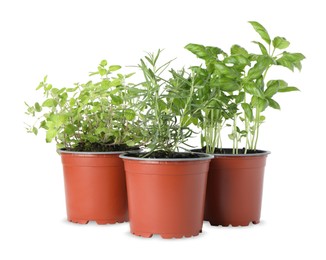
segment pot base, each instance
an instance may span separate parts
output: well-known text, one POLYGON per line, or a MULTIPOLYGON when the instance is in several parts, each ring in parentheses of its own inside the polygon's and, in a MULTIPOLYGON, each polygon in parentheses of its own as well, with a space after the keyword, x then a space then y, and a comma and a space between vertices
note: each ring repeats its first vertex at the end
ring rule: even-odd
POLYGON ((255 225, 260 223, 260 220, 257 220, 253 221, 249 221, 251 222, 245 221, 241 221, 243 222, 239 221, 230 223, 222 222, 207 221, 209 222, 211 226, 220 226, 220 225, 224 227, 227 227, 231 225, 233 227, 241 226, 242 227, 249 226, 251 223, 255 225))
MULTIPOLYGON (((198 236, 201 231, 201 230, 195 233, 179 234, 160 233, 156 234, 159 235, 164 239, 181 238, 185 237, 188 238, 194 236, 198 236)), ((132 231, 131 233, 134 235, 146 238, 150 238, 155 234, 151 233, 143 232, 132 231)))
POLYGON ((74 219, 68 219, 69 222, 80 224, 87 224, 91 221, 94 221, 99 225, 111 224, 120 223, 128 222, 129 221, 124 219, 112 220, 90 220, 74 219))

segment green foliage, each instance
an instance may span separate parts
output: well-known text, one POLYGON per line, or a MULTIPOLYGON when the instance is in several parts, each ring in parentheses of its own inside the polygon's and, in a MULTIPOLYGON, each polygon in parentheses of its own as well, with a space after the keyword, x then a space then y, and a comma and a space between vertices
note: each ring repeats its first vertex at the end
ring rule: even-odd
POLYGON ((182 145, 186 145, 186 141, 193 133, 189 126, 194 122, 192 115, 197 111, 193 104, 194 95, 200 90, 200 86, 196 86, 191 74, 183 69, 179 71, 168 69, 172 61, 161 64, 159 64, 159 58, 162 51, 159 50, 155 53, 148 53, 140 62, 138 66, 143 74, 144 81, 140 83, 142 90, 142 96, 137 105, 142 121, 142 138, 146 145, 147 152, 145 156, 149 156, 153 153, 159 151, 167 154, 179 151, 182 145))
POLYGON ((126 79, 133 74, 124 75, 115 73, 122 67, 118 65, 111 65, 110 67, 105 59, 99 65, 97 71, 89 74, 98 76, 96 81, 92 80, 82 84, 78 83, 73 87, 69 88, 54 88, 51 84, 47 83, 47 77, 38 85, 37 90, 42 90, 44 94, 44 100, 37 102, 33 105, 27 105, 27 109, 26 114, 37 119, 33 125, 27 127, 27 131, 37 135, 40 128, 46 131, 46 142, 56 141, 58 148, 74 149, 82 144, 86 147, 90 146, 94 143, 110 146, 125 144, 131 146, 138 145, 140 140, 139 131, 139 119, 134 108, 137 102, 139 90, 132 83, 126 83, 126 79))
POLYGON ((189 44, 184 47, 204 61, 206 67, 193 66, 197 70, 193 70, 195 81, 203 85, 203 90, 200 97, 202 102, 207 102, 207 106, 196 113, 198 120, 197 124, 202 130, 202 147, 206 146, 206 152, 213 153, 215 148, 222 148, 221 135, 221 131, 224 126, 231 127, 231 132, 229 136, 233 143, 233 152, 238 153, 239 142, 244 138, 246 142, 245 149, 256 150, 258 139, 260 125, 264 122, 265 118, 261 113, 269 107, 276 109, 280 109, 280 105, 274 98, 279 93, 285 92, 298 91, 298 88, 289 85, 282 79, 278 79, 266 80, 267 73, 271 67, 278 66, 282 66, 292 71, 296 68, 300 71, 302 67, 301 62, 305 58, 303 54, 299 53, 292 53, 285 51, 291 43, 283 37, 277 36, 272 39, 266 29, 260 23, 253 21, 249 21, 253 28, 264 42, 252 41, 259 46, 260 53, 250 53, 242 47, 238 45, 231 46, 229 54, 217 47, 208 47, 197 44, 189 44))

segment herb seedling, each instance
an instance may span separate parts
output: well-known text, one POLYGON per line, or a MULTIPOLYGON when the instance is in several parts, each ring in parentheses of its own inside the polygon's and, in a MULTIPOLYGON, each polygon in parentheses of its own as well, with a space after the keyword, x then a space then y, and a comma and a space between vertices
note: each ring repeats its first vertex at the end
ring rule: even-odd
POLYGON ((230 50, 230 54, 224 53, 220 48, 195 44, 188 44, 185 48, 193 53, 199 58, 205 61, 206 68, 197 67, 196 80, 201 82, 205 86, 202 98, 203 101, 214 98, 206 108, 201 110, 200 117, 202 123, 198 125, 202 128, 202 146, 206 145, 206 152, 214 154, 214 150, 222 148, 221 139, 221 131, 223 126, 228 126, 232 128, 229 138, 233 141, 232 150, 234 154, 239 153, 239 144, 244 137, 246 141, 244 153, 248 150, 256 151, 258 141, 260 125, 264 122, 265 118, 262 114, 268 106, 275 109, 280 109, 280 105, 275 101, 274 97, 277 93, 297 91, 296 87, 290 86, 283 79, 273 79, 266 82, 267 72, 274 66, 282 66, 294 71, 295 68, 301 70, 302 67, 301 62, 305 57, 300 53, 292 53, 285 51, 291 43, 283 37, 277 36, 272 41, 267 31, 259 22, 250 22, 254 29, 261 37, 264 42, 253 41, 259 46, 260 54, 252 54, 242 47, 238 45, 233 45, 230 50), (243 122, 243 127, 242 131, 239 121, 243 122))
POLYGON ((101 76, 98 82, 89 81, 83 84, 77 83, 73 88, 56 88, 47 82, 47 76, 39 85, 36 90, 43 90, 45 100, 41 102, 37 102, 33 105, 27 104, 27 115, 37 118, 34 124, 27 127, 27 131, 37 135, 40 128, 46 131, 46 142, 51 142, 55 140, 57 147, 75 151, 106 151, 126 149, 130 146, 138 144, 139 139, 136 127, 138 123, 136 113, 133 108, 137 100, 137 89, 131 84, 125 82, 132 74, 123 75, 117 72, 121 67, 117 65, 108 65, 105 59, 99 65, 97 71, 89 75, 97 75, 101 76))

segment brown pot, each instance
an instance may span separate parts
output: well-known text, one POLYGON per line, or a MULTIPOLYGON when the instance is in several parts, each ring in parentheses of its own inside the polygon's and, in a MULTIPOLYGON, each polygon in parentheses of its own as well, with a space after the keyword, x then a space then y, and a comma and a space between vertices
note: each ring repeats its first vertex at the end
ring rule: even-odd
POLYGON ((128 216, 127 197, 123 161, 118 157, 122 152, 99 153, 69 152, 60 150, 62 160, 64 175, 67 213, 67 217, 69 221, 82 224, 86 224, 90 221, 95 221, 99 224, 115 223, 128 221, 128 216))
POLYGON ((205 208, 205 220, 209 221, 211 225, 215 226, 219 225, 226 226, 230 225, 235 226, 246 226, 252 223, 256 224, 260 222, 261 208, 263 187, 264 169, 268 152, 264 151, 258 151, 258 153, 245 155, 241 154, 237 155, 227 154, 216 154, 210 165, 207 184, 207 188, 205 208))
POLYGON ((207 155, 205 157, 193 159, 149 159, 121 156, 124 161, 127 183, 130 225, 130 230, 132 234, 144 237, 150 237, 154 234, 159 234, 163 238, 176 238, 196 236, 201 232, 203 220, 207 177, 210 159, 214 158, 207 155))

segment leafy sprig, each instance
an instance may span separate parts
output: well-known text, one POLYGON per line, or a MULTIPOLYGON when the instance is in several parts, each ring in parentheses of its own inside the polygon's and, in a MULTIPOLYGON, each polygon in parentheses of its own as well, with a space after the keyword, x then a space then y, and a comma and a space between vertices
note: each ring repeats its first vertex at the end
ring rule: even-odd
POLYGON ((267 74, 271 67, 276 66, 282 66, 293 71, 296 69, 301 70, 302 66, 301 62, 305 58, 303 54, 299 53, 292 53, 284 50, 289 47, 290 43, 286 38, 277 36, 272 39, 266 29, 259 22, 251 21, 250 23, 264 42, 256 41, 252 42, 258 45, 261 52, 257 54, 251 53, 239 45, 232 45, 229 55, 218 47, 206 46, 195 44, 188 44, 185 48, 194 54, 199 58, 205 61, 205 68, 199 67, 195 75, 196 81, 202 82, 205 86, 201 97, 203 101, 214 98, 211 104, 201 110, 199 117, 199 125, 202 129, 202 147, 206 146, 206 152, 213 153, 215 149, 222 148, 221 133, 223 126, 229 126, 232 130, 228 137, 232 140, 233 146, 233 153, 238 153, 241 140, 245 137, 245 152, 248 150, 256 150, 258 141, 260 125, 264 122, 265 118, 262 114, 268 106, 275 109, 280 109, 280 105, 275 99, 275 94, 285 92, 298 91, 298 88, 291 86, 285 81, 281 79, 272 79, 267 81, 267 74), (242 128, 239 122, 243 122, 242 128))
POLYGON ((71 88, 56 88, 47 82, 46 76, 36 89, 43 90, 44 96, 44 100, 33 105, 26 104, 27 108, 26 114, 37 119, 35 123, 27 127, 27 131, 37 135, 40 128, 46 131, 46 142, 52 142, 54 139, 58 148, 64 148, 72 150, 92 150, 95 142, 97 149, 110 150, 110 146, 123 145, 133 146, 139 143, 139 135, 137 126, 138 122, 136 112, 133 108, 137 100, 138 90, 130 83, 125 82, 132 74, 123 75, 117 72, 122 68, 118 65, 108 65, 105 59, 99 65, 97 71, 89 74, 92 76, 99 75, 99 80, 76 84, 71 88))
POLYGON ((141 84, 143 91, 142 97, 138 104, 138 108, 140 111, 140 117, 143 124, 142 133, 143 139, 146 144, 147 152, 145 156, 149 156, 157 152, 168 155, 172 153, 180 151, 182 145, 187 146, 186 141, 192 136, 193 132, 189 126, 193 120, 192 115, 194 113, 193 100, 194 94, 197 90, 195 83, 188 72, 183 69, 178 71, 172 69, 167 72, 172 60, 159 65, 159 58, 162 51, 159 50, 155 53, 149 53, 141 60, 138 66, 142 72, 144 80, 141 84))

